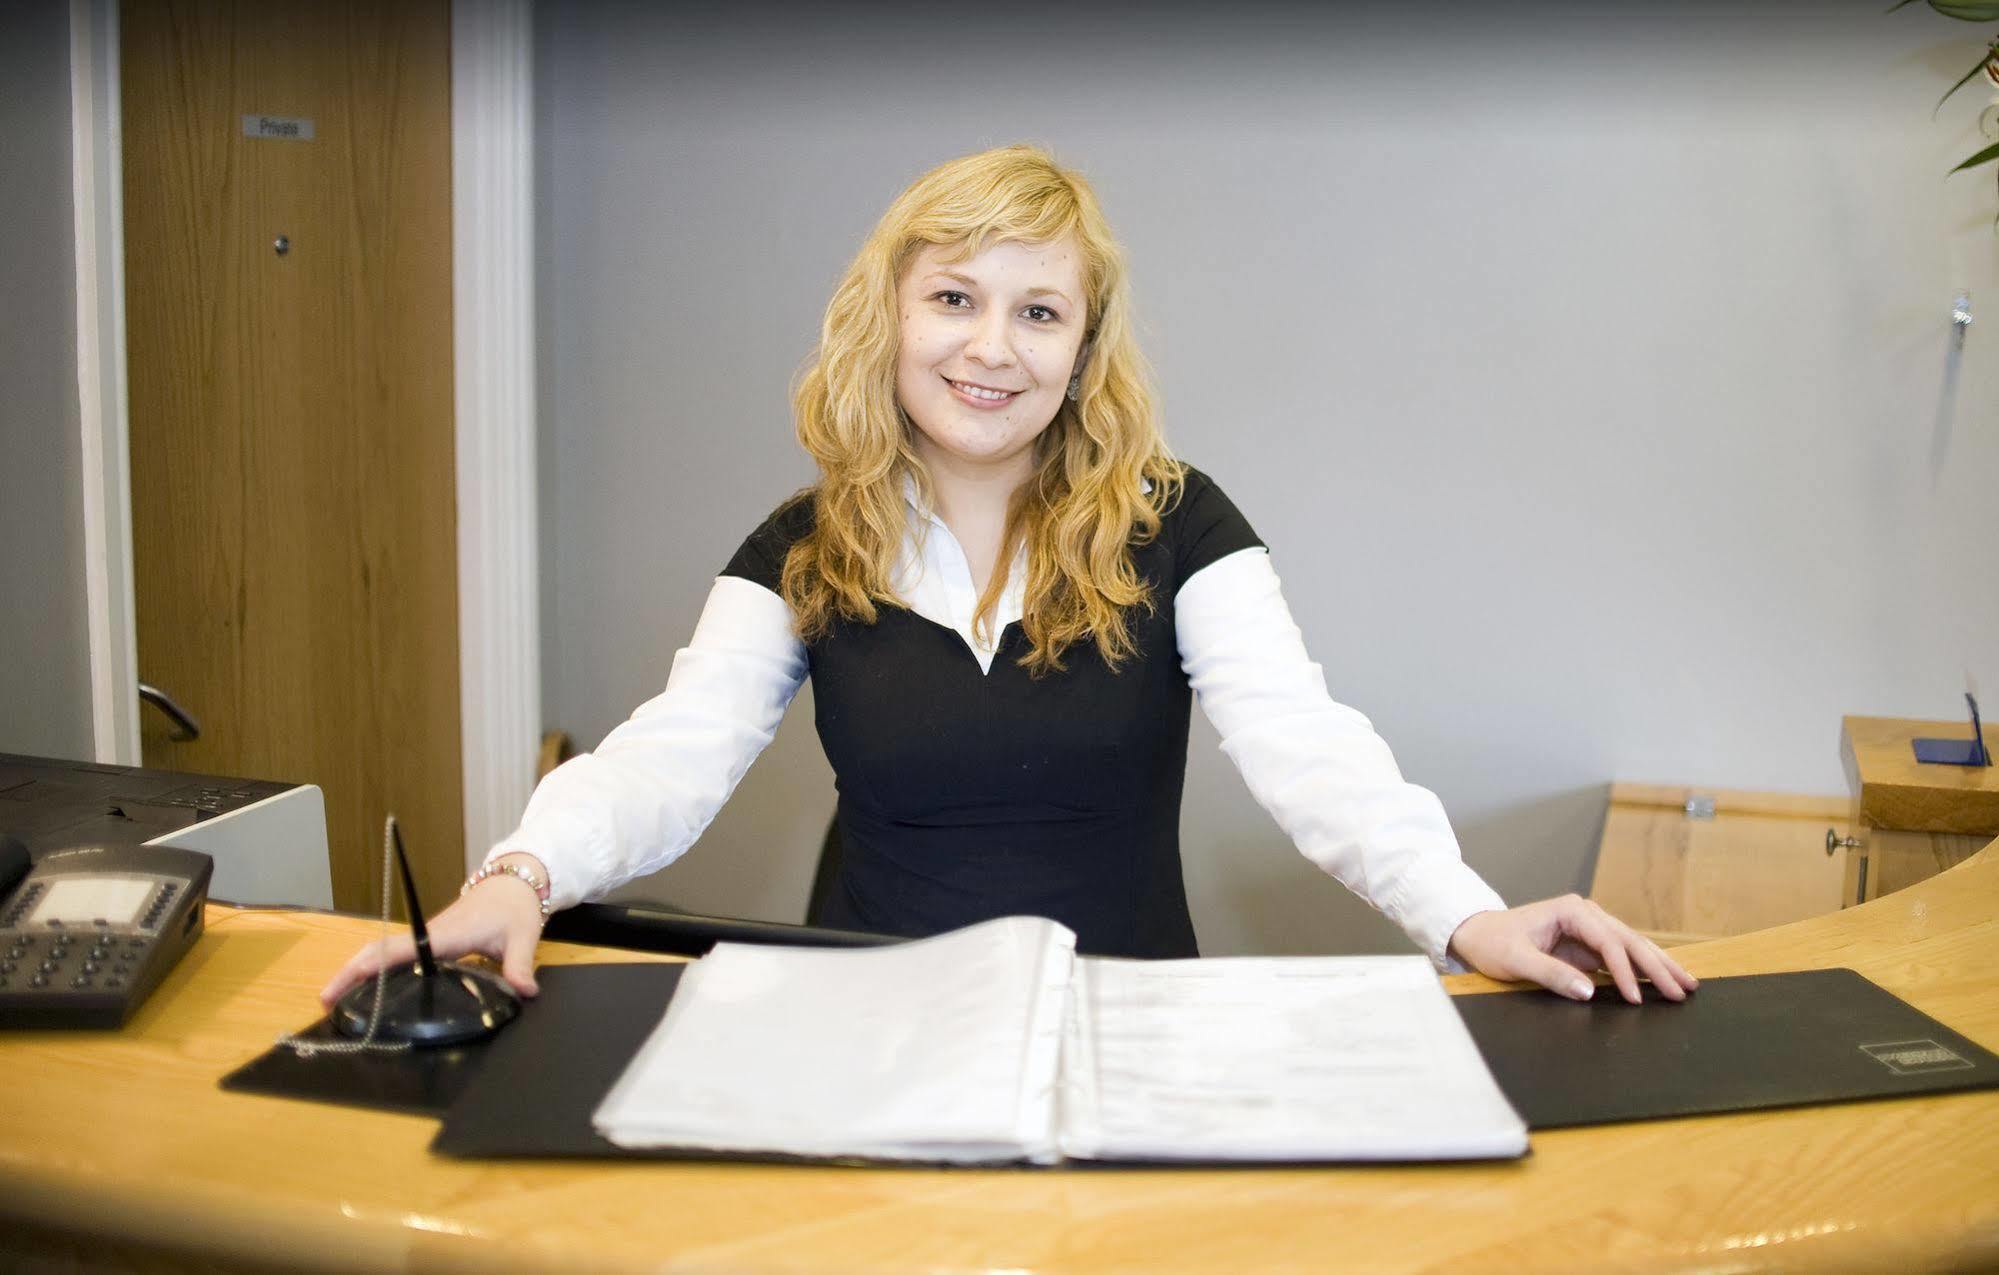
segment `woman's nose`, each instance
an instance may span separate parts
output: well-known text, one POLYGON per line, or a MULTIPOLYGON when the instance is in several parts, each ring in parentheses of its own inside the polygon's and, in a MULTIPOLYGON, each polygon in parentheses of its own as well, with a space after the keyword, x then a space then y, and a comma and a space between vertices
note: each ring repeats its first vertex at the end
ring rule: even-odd
POLYGON ((1011 331, 1005 314, 996 309, 979 319, 966 347, 966 356, 990 368, 1012 366, 1016 361, 1011 342, 1011 331))

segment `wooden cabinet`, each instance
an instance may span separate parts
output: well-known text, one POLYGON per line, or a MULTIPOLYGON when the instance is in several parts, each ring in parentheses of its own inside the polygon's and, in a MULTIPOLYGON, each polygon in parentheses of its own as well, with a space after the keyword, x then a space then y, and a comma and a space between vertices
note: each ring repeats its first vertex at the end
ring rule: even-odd
MULTIPOLYGON (((1843 721, 1841 748, 1851 794, 1842 798, 1631 783, 1614 783, 1589 895, 1606 910, 1665 945, 1740 934, 1834 912, 1912 886, 1970 857, 1999 834, 1999 769, 1917 763, 1911 742, 1918 737, 1965 738, 1969 727, 1960 723, 1848 716, 1843 721)), ((1994 729, 1985 730, 1988 748, 1999 748, 1994 729)))
POLYGON ((1589 896, 1614 915, 1665 946, 1735 935, 1835 912, 1847 904, 1848 849, 1837 844, 1828 853, 1826 831, 1833 827, 1836 841, 1848 837, 1849 806, 1842 798, 1617 782, 1613 787, 1589 896))
MULTIPOLYGON (((1969 767, 1917 763, 1911 742, 1918 737, 1969 738, 1968 723, 1849 716, 1842 720, 1841 751, 1850 790, 1850 820, 1857 845, 1848 852, 1843 894, 1847 903, 1868 901, 1908 887, 1966 859, 1999 834, 1999 767, 1969 767)), ((1988 751, 1999 748, 1999 731, 1987 726, 1983 733, 1988 751)))

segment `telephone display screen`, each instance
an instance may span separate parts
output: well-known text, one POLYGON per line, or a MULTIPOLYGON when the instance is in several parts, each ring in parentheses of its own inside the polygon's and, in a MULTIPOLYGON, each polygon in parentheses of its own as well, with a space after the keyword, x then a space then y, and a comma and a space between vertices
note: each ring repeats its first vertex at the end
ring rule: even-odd
POLYGON ((87 923, 99 918, 118 926, 130 925, 135 921, 155 886, 153 879, 133 877, 77 877, 54 880, 45 894, 36 904, 27 922, 32 925, 55 920, 64 924, 87 923))

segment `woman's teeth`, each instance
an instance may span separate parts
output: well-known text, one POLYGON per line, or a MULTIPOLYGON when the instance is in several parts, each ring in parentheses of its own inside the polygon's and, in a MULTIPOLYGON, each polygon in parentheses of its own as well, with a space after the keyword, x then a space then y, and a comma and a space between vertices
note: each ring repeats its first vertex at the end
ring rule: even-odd
POLYGON ((949 382, 963 392, 974 397, 992 401, 999 401, 1015 396, 1010 392, 995 391, 955 381, 949 382))

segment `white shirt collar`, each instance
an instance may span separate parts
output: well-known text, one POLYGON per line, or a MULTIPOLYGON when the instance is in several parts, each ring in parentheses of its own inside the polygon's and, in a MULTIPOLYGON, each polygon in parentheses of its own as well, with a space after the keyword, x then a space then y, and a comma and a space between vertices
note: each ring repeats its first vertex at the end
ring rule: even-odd
MULTIPOLYGON (((905 471, 902 477, 902 493, 907 506, 920 517, 930 521, 940 521, 935 513, 923 502, 921 491, 913 475, 905 471)), ((1141 476, 1141 493, 1150 496, 1154 486, 1150 479, 1141 476)))
POLYGON ((902 475, 902 492, 906 506, 921 519, 934 522, 941 521, 935 513, 924 500, 922 492, 913 474, 906 472, 902 475))

